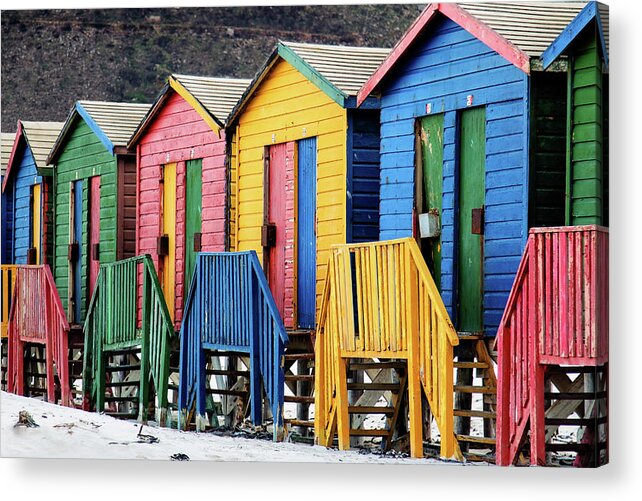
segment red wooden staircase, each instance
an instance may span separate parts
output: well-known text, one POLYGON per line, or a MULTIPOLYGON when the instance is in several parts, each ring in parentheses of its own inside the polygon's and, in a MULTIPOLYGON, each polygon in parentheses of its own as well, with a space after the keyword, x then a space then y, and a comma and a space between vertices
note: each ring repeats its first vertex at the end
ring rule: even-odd
POLYGON ((604 464, 608 459, 607 377, 608 372, 608 229, 594 225, 532 229, 498 332, 497 463, 501 465, 517 464, 525 454, 530 454, 530 464, 547 465, 547 452, 569 451, 576 453, 575 464, 579 466, 604 464), (584 438, 573 443, 556 443, 553 439, 560 425, 579 426, 584 438), (528 451, 524 446, 528 439, 531 443, 528 451))

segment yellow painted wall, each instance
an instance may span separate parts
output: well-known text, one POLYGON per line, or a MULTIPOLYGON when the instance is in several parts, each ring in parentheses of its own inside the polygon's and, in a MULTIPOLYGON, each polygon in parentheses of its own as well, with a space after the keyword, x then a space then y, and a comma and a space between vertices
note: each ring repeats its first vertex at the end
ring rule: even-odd
POLYGON ((232 162, 231 183, 237 190, 232 202, 237 208, 230 212, 236 220, 234 226, 235 241, 231 241, 231 250, 255 250, 262 261, 261 228, 263 221, 263 155, 265 146, 317 136, 317 274, 316 295, 317 315, 319 310, 331 244, 346 243, 346 185, 347 167, 346 154, 347 111, 331 99, 290 64, 282 60, 278 60, 256 90, 239 118, 237 132, 238 158, 232 162))
POLYGON ((229 205, 229 251, 236 251, 237 219, 237 202, 238 194, 237 171, 238 150, 237 133, 236 131, 238 127, 233 130, 226 133, 230 135, 230 152, 229 205))

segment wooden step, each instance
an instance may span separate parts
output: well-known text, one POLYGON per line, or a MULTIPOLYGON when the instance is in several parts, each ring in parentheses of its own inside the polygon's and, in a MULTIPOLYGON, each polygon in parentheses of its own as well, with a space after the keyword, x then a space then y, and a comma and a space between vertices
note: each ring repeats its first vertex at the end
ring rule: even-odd
POLYGON ((115 412, 105 411, 105 415, 120 419, 136 419, 138 416, 138 412, 115 412))
POLYGON ((496 445, 496 439, 489 437, 483 437, 467 435, 462 435, 456 434, 456 439, 461 442, 489 445, 496 445))
POLYGON ((496 419, 496 412, 492 411, 469 410, 465 409, 453 409, 453 416, 466 417, 471 417, 489 419, 496 419))
POLYGON ((106 396, 104 399, 105 402, 138 402, 140 397, 136 396, 122 397, 110 396, 106 396))
POLYGON ((297 403, 304 403, 313 404, 314 402, 314 397, 310 396, 303 396, 285 395, 284 398, 284 402, 297 403))
POLYGON ((313 330, 297 329, 295 330, 286 330, 286 334, 289 336, 287 337, 305 336, 309 337, 313 335, 314 331, 313 330))
POLYGON ((118 349, 105 351, 105 355, 108 357, 118 356, 123 355, 136 354, 141 352, 141 346, 133 346, 133 347, 118 349))
POLYGON ((232 351, 214 350, 204 350, 207 352, 206 355, 208 357, 249 357, 249 353, 243 352, 232 351))
POLYGON ((106 383, 106 387, 134 387, 139 385, 141 381, 116 381, 114 382, 110 382, 106 383))
POLYGON ((607 416, 603 416, 598 418, 545 418, 545 424, 559 426, 563 425, 584 426, 591 426, 596 425, 603 424, 607 422, 607 416))
POLYGON ((128 364, 130 365, 110 366, 106 367, 105 370, 107 372, 120 372, 136 370, 140 370, 140 364, 128 364))
POLYGON ((384 361, 386 362, 357 362, 349 363, 348 370, 359 370, 382 369, 405 369, 407 365, 403 362, 384 361))
POLYGON ((483 333, 476 333, 458 332, 458 337, 460 341, 477 341, 485 339, 483 333))
POLYGON ((283 356, 285 360, 314 360, 315 356, 314 353, 287 353, 283 356))
POLYGON ((232 376, 235 377, 244 377, 249 378, 250 375, 250 371, 229 370, 223 369, 208 369, 205 371, 207 375, 232 376))
POLYGON ((285 422, 292 426, 297 426, 310 428, 314 428, 314 421, 307 420, 291 419, 285 419, 285 422))
POLYGON ((604 399, 607 395, 605 391, 600 391, 596 392, 584 392, 568 393, 562 392, 558 393, 554 392, 544 392, 544 399, 567 400, 583 400, 604 399))
POLYGON ((460 369, 488 369, 489 367, 487 363, 483 362, 460 362, 456 361, 458 362, 454 362, 454 367, 460 369))
POLYGON ((390 432, 384 429, 368 429, 370 430, 362 429, 350 429, 349 436, 360 437, 387 437, 390 432))
POLYGON ((496 387, 484 386, 474 386, 458 385, 454 385, 454 392, 469 393, 474 393, 495 394, 496 392, 496 387))
POLYGON ((347 411, 351 414, 381 414, 390 415, 390 416, 394 414, 394 408, 390 407, 378 406, 349 406, 347 411))
POLYGON ((236 390, 222 389, 208 388, 205 390, 207 394, 214 394, 232 396, 247 396, 249 392, 248 391, 236 390))
POLYGON ((286 381, 305 381, 314 382, 315 375, 302 375, 290 374, 286 374, 284 377, 286 381))
POLYGON ((600 373, 605 370, 605 366, 563 366, 547 365, 547 374, 553 373, 574 374, 576 373, 581 374, 579 373, 586 374, 600 373))
POLYGON ((350 390, 379 391, 390 391, 396 393, 400 391, 400 385, 397 383, 367 383, 347 383, 347 389, 350 390))

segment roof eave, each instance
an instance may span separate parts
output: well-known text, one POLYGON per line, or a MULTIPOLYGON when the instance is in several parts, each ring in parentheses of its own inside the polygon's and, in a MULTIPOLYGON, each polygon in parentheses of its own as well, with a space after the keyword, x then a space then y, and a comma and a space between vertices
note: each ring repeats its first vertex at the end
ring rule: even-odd
POLYGON ((439 12, 449 18, 518 68, 526 74, 530 74, 530 59, 528 55, 488 26, 454 3, 432 3, 427 6, 402 37, 379 67, 360 89, 357 95, 357 107, 361 104, 367 97, 375 91, 385 77, 404 55, 439 12))
POLYGON ((21 121, 18 119, 17 129, 9 158, 2 185, 2 192, 4 193, 5 188, 11 176, 13 166, 16 156, 20 141, 24 136, 24 129, 21 121))
POLYGON ((226 122, 228 129, 235 123, 256 90, 265 78, 276 62, 279 57, 290 64, 300 72, 323 92, 344 108, 348 96, 330 82, 285 44, 279 41, 274 49, 228 116, 226 122))
POLYGON ((586 5, 549 46, 540 57, 544 69, 548 68, 551 64, 567 51, 570 46, 584 29, 593 21, 597 22, 599 36, 605 65, 608 67, 608 56, 598 7, 596 1, 591 1, 586 5))
POLYGON ((189 103, 214 132, 218 133, 220 138, 221 131, 224 127, 224 123, 208 111, 206 107, 177 79, 172 74, 168 80, 169 86, 182 97, 185 101, 189 103))
POLYGON ((80 118, 85 121, 92 131, 98 138, 112 156, 114 153, 114 145, 98 125, 89 114, 82 106, 78 100, 72 108, 64 125, 46 160, 46 165, 51 165, 56 161, 60 154, 67 135, 73 124, 76 117, 80 118))
POLYGON ((140 138, 145 132, 149 126, 151 124, 162 107, 169 93, 170 88, 169 83, 165 83, 161 91, 147 113, 130 138, 126 145, 128 149, 133 149, 140 138))

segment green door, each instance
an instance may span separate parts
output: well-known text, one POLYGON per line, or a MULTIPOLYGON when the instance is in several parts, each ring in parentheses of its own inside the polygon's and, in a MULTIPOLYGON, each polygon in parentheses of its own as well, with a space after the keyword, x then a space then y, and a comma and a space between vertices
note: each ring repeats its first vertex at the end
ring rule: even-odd
POLYGON ((460 128, 459 196, 458 265, 458 302, 457 329, 462 332, 483 332, 482 302, 483 292, 483 211, 485 195, 485 108, 481 107, 466 110, 461 113, 460 128))
MULTIPOLYGON (((422 153, 423 201, 423 212, 430 212, 438 215, 441 223, 442 199, 443 133, 444 123, 444 117, 442 113, 421 118, 420 136, 422 153)), ((422 240, 422 250, 436 285, 441 291, 441 236, 432 238, 422 240)))
POLYGON ((195 264, 196 254, 200 249, 200 243, 202 227, 202 159, 187 161, 186 166, 186 233, 185 274, 184 278, 185 286, 185 297, 187 297, 195 264))

